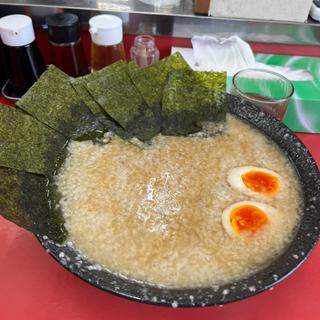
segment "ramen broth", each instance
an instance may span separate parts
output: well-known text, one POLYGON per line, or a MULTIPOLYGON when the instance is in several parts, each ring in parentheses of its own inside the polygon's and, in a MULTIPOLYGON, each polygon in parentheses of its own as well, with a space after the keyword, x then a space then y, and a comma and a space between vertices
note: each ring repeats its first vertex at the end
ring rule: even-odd
POLYGON ((291 241, 300 218, 302 201, 299 181, 291 164, 276 145, 256 129, 228 114, 224 132, 214 137, 192 137, 156 136, 149 147, 142 148, 113 136, 109 143, 101 145, 87 141, 70 143, 66 160, 54 180, 61 197, 59 204, 65 218, 70 242, 93 262, 103 265, 106 269, 130 278, 171 288, 197 287, 222 284, 243 278, 265 267, 281 253, 291 241), (252 235, 230 236, 224 229, 221 218, 223 210, 233 203, 244 200, 260 202, 275 208, 277 213, 265 227, 252 235), (281 178, 281 185, 278 194, 268 196, 241 192, 227 184, 227 176, 229 169, 248 165, 266 168, 277 172, 281 178))

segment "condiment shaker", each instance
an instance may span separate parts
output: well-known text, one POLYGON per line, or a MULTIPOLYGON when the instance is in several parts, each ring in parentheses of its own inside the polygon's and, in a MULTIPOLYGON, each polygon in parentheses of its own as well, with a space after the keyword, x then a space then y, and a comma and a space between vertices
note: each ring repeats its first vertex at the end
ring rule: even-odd
POLYGON ((86 61, 79 30, 79 19, 75 14, 69 13, 58 13, 46 17, 46 24, 48 28, 48 33, 50 45, 51 61, 53 64, 69 75, 75 77, 81 76, 88 73, 89 69, 86 61))
POLYGON ((0 90, 8 79, 6 70, 6 66, 4 54, 3 49, 3 45, 2 43, 0 39, 0 90))
POLYGON ((17 15, 9 15, 0 19, 0 33, 4 49, 4 53, 8 75, 9 78, 2 89, 2 94, 9 99, 19 99, 33 84, 45 70, 45 64, 35 41, 35 35, 31 18, 25 15, 15 14, 17 15))
POLYGON ((158 62, 159 58, 159 51, 155 44, 155 40, 152 36, 146 35, 138 35, 134 40, 134 45, 130 50, 130 54, 131 60, 136 62, 142 68, 155 63, 158 62))
POLYGON ((92 71, 100 70, 104 67, 113 63, 119 60, 125 60, 125 53, 123 43, 123 38, 122 21, 119 17, 111 15, 106 15, 102 14, 94 17, 89 20, 90 31, 92 43, 91 48, 91 65, 92 71))

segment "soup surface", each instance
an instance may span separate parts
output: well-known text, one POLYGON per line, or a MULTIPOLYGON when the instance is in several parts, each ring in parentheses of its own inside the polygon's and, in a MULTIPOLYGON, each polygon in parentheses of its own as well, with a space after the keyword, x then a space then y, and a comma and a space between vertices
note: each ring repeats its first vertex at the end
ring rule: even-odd
POLYGON ((101 264, 109 270, 127 277, 168 287, 197 287, 225 283, 245 277, 264 267, 280 254, 292 239, 295 227, 300 219, 301 194, 299 182, 292 166, 276 145, 254 128, 228 114, 224 133, 210 138, 156 136, 151 145, 143 149, 114 136, 108 144, 100 145, 89 142, 71 142, 68 147, 69 154, 55 181, 62 198, 59 203, 65 217, 69 238, 80 251, 94 262, 101 264), (222 222, 222 212, 229 206, 240 201, 254 201, 271 206, 277 211, 269 223, 256 233, 232 236, 225 231, 222 222), (271 196, 239 191, 227 183, 227 176, 230 169, 243 166, 258 166, 275 171, 281 178, 281 184, 277 193, 271 196))

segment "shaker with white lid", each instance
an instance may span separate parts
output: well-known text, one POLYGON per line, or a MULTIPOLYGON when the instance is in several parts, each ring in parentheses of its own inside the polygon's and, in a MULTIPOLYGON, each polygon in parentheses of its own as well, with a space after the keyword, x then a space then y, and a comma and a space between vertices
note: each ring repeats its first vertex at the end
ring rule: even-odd
POLYGON ((91 35, 92 44, 91 47, 91 63, 92 71, 99 70, 106 66, 111 64, 119 60, 125 60, 125 53, 123 43, 123 38, 122 21, 119 17, 111 15, 102 14, 94 17, 89 20, 89 31, 91 35))
POLYGON ((45 70, 45 65, 35 41, 35 35, 31 18, 25 15, 16 14, 6 16, 0 19, 0 34, 3 45, 6 64, 9 80, 7 81, 2 89, 2 94, 8 98, 17 99, 21 97, 33 84, 45 70))
POLYGON ((6 65, 5 60, 5 59, 3 51, 3 45, 0 39, 0 90, 4 84, 7 80, 7 74, 5 66, 6 65))

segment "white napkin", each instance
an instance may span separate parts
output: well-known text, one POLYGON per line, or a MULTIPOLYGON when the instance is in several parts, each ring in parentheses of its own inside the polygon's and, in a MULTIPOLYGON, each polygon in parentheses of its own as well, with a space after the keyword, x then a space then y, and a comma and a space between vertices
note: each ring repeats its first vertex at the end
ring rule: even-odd
POLYGON ((242 69, 254 64, 255 60, 253 53, 248 43, 247 43, 237 36, 232 36, 228 38, 218 38, 211 36, 195 36, 192 38, 192 42, 194 53, 194 57, 197 66, 204 70, 211 71, 226 71, 231 74, 233 74, 242 69))
POLYGON ((248 68, 255 68, 272 70, 285 76, 290 80, 313 80, 312 76, 309 71, 302 69, 295 69, 287 67, 277 66, 272 66, 256 62, 253 52, 249 44, 237 36, 232 36, 228 38, 219 38, 212 36, 194 36, 192 39, 194 67, 195 70, 210 71, 227 71, 228 76, 232 76, 239 71, 248 68))

